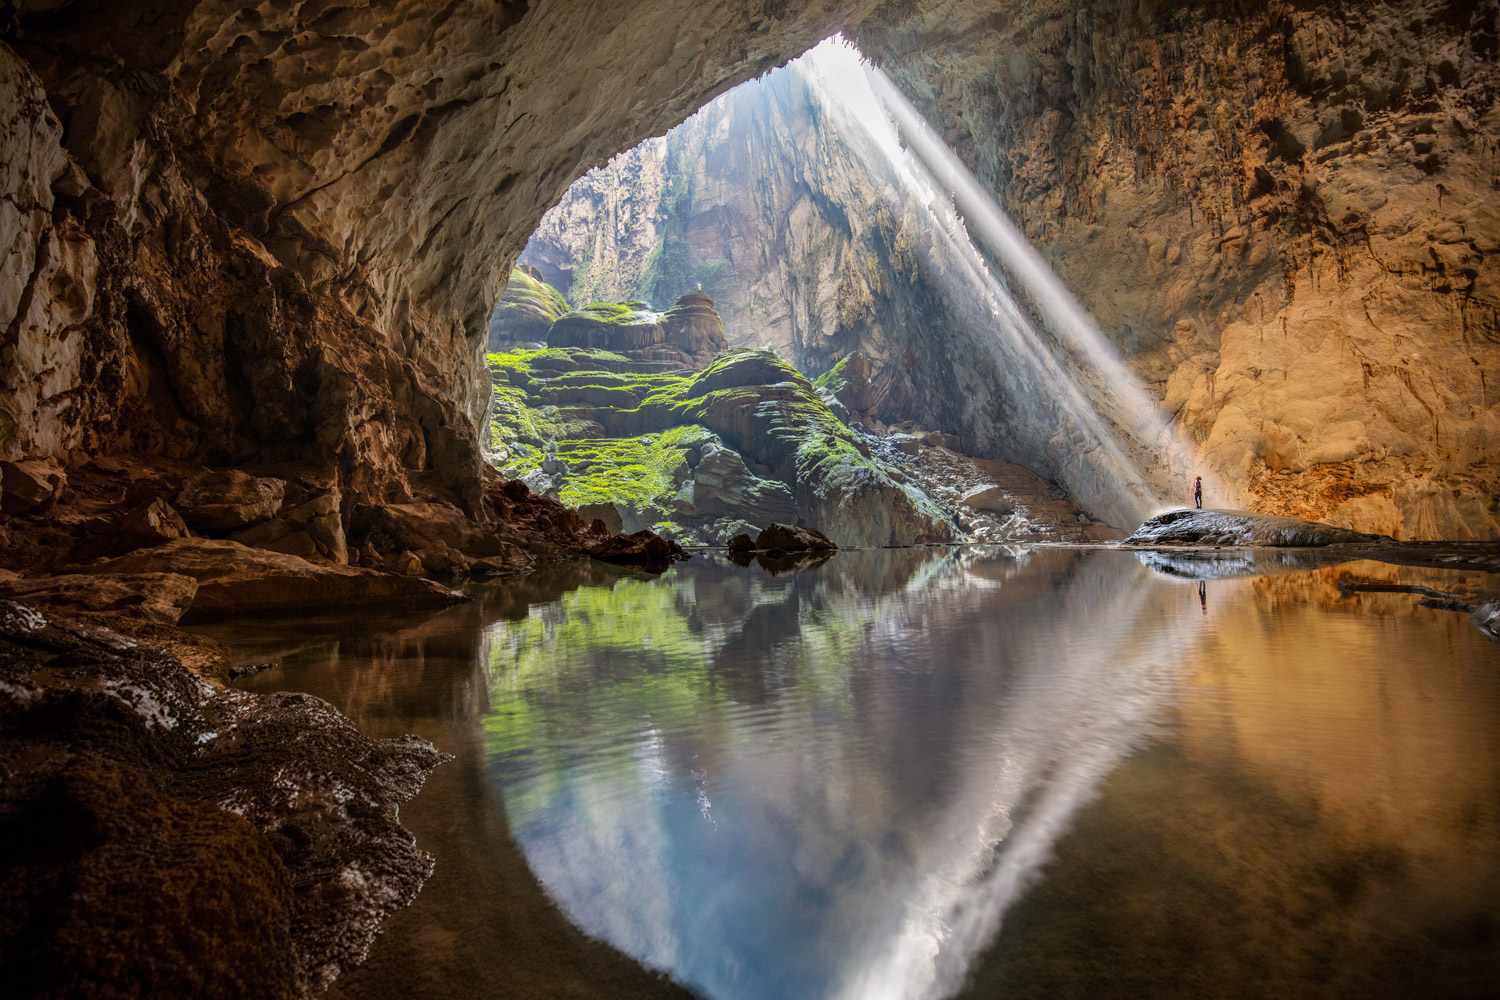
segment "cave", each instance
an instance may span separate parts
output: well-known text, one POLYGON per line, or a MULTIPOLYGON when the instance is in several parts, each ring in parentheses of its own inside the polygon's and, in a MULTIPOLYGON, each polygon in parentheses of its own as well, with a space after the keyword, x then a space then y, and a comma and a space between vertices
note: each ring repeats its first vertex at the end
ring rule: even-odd
POLYGON ((1158 0, 749 0, 623 4, 542 0, 12 0, 0 14, 0 325, 0 839, 12 859, 0 919, 0 966, 22 996, 640 995, 918 997, 1004 993, 1235 994, 1258 975, 1268 992, 1475 995, 1500 971, 1493 672, 1500 570, 1500 6, 1492 0, 1169 4, 1158 0))

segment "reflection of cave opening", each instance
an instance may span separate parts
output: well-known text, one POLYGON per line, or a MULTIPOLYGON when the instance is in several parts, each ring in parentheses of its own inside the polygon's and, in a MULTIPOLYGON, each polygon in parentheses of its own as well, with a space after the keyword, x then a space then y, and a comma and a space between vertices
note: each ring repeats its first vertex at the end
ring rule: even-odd
MULTIPOLYGON (((1063 346, 1073 332, 1033 318, 1050 306, 1051 286, 1012 296, 1007 264, 968 236, 975 223, 955 180, 927 161, 875 74, 843 39, 831 39, 790 64, 724 94, 665 135, 647 140, 577 181, 531 236, 490 321, 491 373, 497 383, 492 461, 509 475, 626 528, 652 527, 715 544, 774 520, 798 520, 847 544, 899 544, 954 535, 981 540, 1106 537, 1101 521, 1129 524, 1160 499, 1142 468, 1154 463, 1162 437, 1154 405, 1127 399, 1134 378, 1101 344, 1063 346), (759 440, 770 430, 723 414, 674 382, 710 367, 726 348, 771 351, 781 359, 740 360, 711 389, 786 386, 753 402, 827 413, 795 422, 779 449, 759 440), (826 431, 832 444, 847 438, 855 478, 868 473, 891 487, 865 506, 879 510, 875 526, 856 528, 817 503, 843 487, 808 474, 830 463, 792 454, 826 431), (689 430, 707 408, 706 434, 689 430), (697 464, 705 448, 713 461, 700 475, 697 464)), ((1022 280, 1046 266, 1021 260, 1022 280)))

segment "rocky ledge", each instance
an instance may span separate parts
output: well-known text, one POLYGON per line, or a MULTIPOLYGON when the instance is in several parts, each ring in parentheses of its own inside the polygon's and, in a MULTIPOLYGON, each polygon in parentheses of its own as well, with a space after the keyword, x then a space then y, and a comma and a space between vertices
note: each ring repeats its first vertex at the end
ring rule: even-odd
POLYGON ((1294 547, 1317 547, 1337 544, 1391 542, 1387 536, 1368 534, 1319 523, 1242 511, 1207 509, 1177 509, 1158 514, 1143 522, 1122 544, 1146 546, 1207 545, 1294 547))
POLYGON ((446 757, 421 738, 369 740, 331 706, 306 694, 255 695, 218 688, 190 672, 176 657, 97 625, 80 623, 0 600, 0 847, 7 860, 0 874, 0 962, 14 996, 114 996, 127 983, 130 995, 300 997, 322 990, 344 969, 361 961, 385 917, 412 900, 432 872, 433 861, 398 823, 396 810, 446 757))

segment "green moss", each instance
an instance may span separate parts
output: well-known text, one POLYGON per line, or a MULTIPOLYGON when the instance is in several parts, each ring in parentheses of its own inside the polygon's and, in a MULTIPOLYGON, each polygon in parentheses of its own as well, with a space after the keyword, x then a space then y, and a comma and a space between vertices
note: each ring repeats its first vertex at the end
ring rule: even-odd
POLYGON ((519 269, 512 269, 501 300, 502 305, 513 305, 530 309, 552 321, 570 310, 566 299, 556 288, 519 269))
POLYGON ((711 437, 711 432, 700 426, 680 426, 655 434, 633 437, 572 440, 558 443, 557 455, 570 468, 559 498, 571 507, 594 503, 614 503, 637 511, 648 517, 655 511, 659 516, 667 514, 677 487, 677 473, 686 463, 686 449, 711 437))
POLYGON ((563 318, 571 319, 582 318, 612 325, 640 325, 655 322, 655 315, 644 302, 591 302, 581 308, 568 313, 563 318))
POLYGON ((835 395, 844 388, 847 383, 844 373, 850 356, 846 355, 833 365, 833 367, 813 379, 813 386, 829 394, 835 395))

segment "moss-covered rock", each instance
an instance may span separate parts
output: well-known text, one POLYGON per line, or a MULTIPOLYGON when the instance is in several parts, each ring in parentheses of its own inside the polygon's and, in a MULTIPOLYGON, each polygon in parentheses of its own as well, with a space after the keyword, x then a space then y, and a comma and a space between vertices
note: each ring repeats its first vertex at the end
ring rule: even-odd
POLYGON ((552 325, 547 334, 547 345, 558 348, 567 347, 600 348, 616 351, 637 351, 665 344, 666 336, 660 322, 661 316, 638 303, 595 302, 561 316, 552 325))
POLYGON ((500 300, 491 315, 489 326, 488 345, 492 351, 510 344, 545 341, 548 331, 554 322, 569 311, 569 303, 559 291, 541 279, 533 269, 523 266, 513 270, 500 300))
POLYGON ((626 527, 671 523, 704 540, 719 541, 717 526, 796 519, 818 528, 844 546, 906 544, 951 538, 950 522, 920 492, 896 482, 806 377, 772 351, 728 350, 696 373, 664 372, 643 361, 608 355, 609 369, 591 367, 596 356, 555 348, 490 356, 497 394, 492 433, 503 472, 526 476, 549 460, 557 495, 570 505, 611 503, 625 515, 626 527), (597 427, 598 433, 570 433, 570 428, 597 427))

